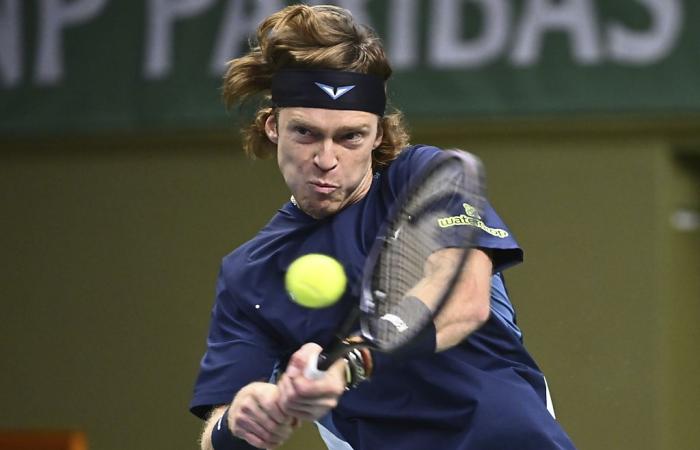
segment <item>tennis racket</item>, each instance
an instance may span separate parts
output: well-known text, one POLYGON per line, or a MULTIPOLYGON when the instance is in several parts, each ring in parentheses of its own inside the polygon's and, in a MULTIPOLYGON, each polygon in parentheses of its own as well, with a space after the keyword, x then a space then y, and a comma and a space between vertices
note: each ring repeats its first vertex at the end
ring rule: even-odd
POLYGON ((445 150, 413 178, 395 202, 370 251, 364 268, 360 302, 337 331, 334 341, 308 363, 304 375, 310 379, 318 379, 338 359, 357 347, 366 347, 386 353, 395 353, 410 348, 437 315, 457 285, 470 250, 474 246, 479 214, 484 203, 484 176, 481 163, 477 157, 461 150, 445 150), (359 316, 360 335, 350 333, 359 316))

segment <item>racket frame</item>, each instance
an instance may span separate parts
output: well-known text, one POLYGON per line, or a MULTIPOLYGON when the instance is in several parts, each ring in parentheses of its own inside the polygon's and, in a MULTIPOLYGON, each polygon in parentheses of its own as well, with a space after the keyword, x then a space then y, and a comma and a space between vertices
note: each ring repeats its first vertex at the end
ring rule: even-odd
MULTIPOLYGON (((374 269, 385 247, 387 240, 392 238, 389 234, 389 230, 398 217, 407 201, 439 165, 450 164, 449 160, 458 159, 476 180, 473 181, 476 187, 472 206, 480 212, 484 201, 484 177, 481 163, 476 156, 458 149, 449 149, 444 151, 417 174, 407 187, 400 193, 383 223, 365 261, 359 305, 352 308, 348 316, 339 329, 333 341, 320 354, 316 363, 307 367, 307 377, 316 379, 335 362, 354 348, 363 347, 378 350, 385 353, 393 353, 409 345, 420 332, 416 332, 412 338, 398 345, 388 348, 378 346, 371 333, 368 318, 373 316, 377 306, 375 299, 376 292, 372 292, 372 282, 374 275, 374 269), (350 332, 359 317, 360 324, 360 334, 349 340, 350 332)), ((431 321, 438 315, 461 277, 457 273, 442 292, 431 315, 431 321)), ((459 273, 464 268, 472 246, 466 244, 458 262, 459 273)), ((472 241, 477 230, 471 230, 468 241, 472 241)))

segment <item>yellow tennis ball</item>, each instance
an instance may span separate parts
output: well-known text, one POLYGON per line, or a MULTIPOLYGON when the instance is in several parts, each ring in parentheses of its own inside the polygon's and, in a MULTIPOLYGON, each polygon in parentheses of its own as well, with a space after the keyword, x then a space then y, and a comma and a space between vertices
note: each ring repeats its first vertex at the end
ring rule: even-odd
POLYGON ((293 301, 302 306, 309 308, 323 308, 331 305, 338 301, 346 289, 347 279, 343 266, 335 259, 326 255, 312 253, 297 258, 289 267, 285 276, 285 287, 293 301))

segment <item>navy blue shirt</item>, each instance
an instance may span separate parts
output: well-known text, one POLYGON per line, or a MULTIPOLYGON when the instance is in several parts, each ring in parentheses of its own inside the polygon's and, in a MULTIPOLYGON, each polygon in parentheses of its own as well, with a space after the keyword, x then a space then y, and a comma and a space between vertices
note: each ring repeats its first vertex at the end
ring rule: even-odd
MULTIPOLYGON (((306 342, 316 342, 323 346, 330 342, 336 329, 358 298, 364 262, 386 214, 402 189, 421 168, 441 153, 434 147, 416 146, 405 149, 388 168, 375 174, 369 192, 362 200, 345 208, 336 214, 319 220, 310 217, 290 202, 284 205, 264 228, 252 239, 224 258, 219 275, 207 344, 190 407, 193 413, 202 418, 214 406, 230 402, 239 389, 254 381, 268 381, 277 367, 283 367, 290 355, 306 342), (348 289, 339 302, 329 308, 314 310, 304 308, 289 300, 283 282, 287 267, 298 257, 308 253, 323 253, 334 257, 342 263, 348 276, 348 289)), ((516 442, 519 449, 568 449, 573 447, 546 408, 547 396, 544 378, 523 345, 501 273, 505 268, 522 261, 522 252, 509 230, 489 204, 480 215, 461 206, 454 216, 467 215, 477 220, 469 222, 479 227, 478 246, 491 251, 494 267, 490 320, 459 345, 446 351, 417 358, 399 359, 375 353, 376 369, 372 379, 344 395, 330 416, 323 420, 324 425, 356 450, 386 448, 405 450, 488 448, 508 448, 507 442, 516 442), (523 446, 524 436, 530 436, 533 445, 523 446)))

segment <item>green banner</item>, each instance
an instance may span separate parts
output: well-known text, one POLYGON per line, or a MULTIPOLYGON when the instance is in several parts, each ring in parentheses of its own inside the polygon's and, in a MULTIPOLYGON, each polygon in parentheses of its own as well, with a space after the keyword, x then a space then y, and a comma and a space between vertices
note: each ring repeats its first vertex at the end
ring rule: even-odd
MULTIPOLYGON (((389 88, 393 103, 406 112, 412 120, 449 118, 500 117, 587 113, 683 114, 700 112, 700 27, 700 2, 689 0, 348 0, 331 2, 350 9, 360 21, 369 23, 381 34, 396 71, 389 88)), ((230 119, 219 98, 220 81, 226 62, 245 50, 248 37, 262 18, 288 3, 280 0, 0 0, 0 133, 145 129, 222 126, 230 119)))

